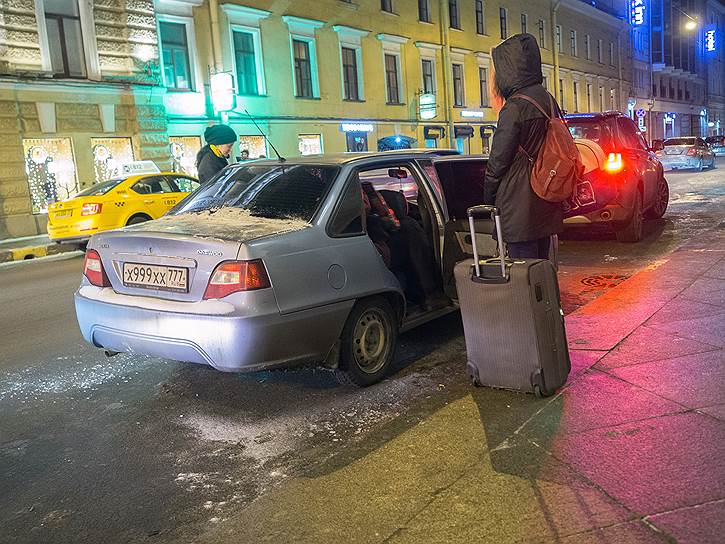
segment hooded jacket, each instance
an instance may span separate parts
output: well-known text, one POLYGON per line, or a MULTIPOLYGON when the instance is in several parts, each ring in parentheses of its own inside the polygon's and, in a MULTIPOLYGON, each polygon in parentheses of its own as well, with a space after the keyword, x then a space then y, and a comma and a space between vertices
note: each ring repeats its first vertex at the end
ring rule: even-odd
POLYGON ((493 49, 492 56, 495 72, 495 82, 506 102, 500 113, 496 130, 494 134, 484 180, 484 202, 500 207, 503 235, 505 242, 519 242, 535 240, 563 231, 563 212, 561 204, 548 202, 535 195, 530 183, 531 164, 519 147, 523 147, 532 157, 536 157, 545 137, 548 121, 535 106, 522 99, 511 98, 518 93, 535 99, 547 111, 552 101, 557 115, 561 113, 553 98, 542 85, 541 56, 535 38, 529 34, 518 34, 508 39, 493 49))
POLYGON ((199 180, 202 185, 207 183, 221 170, 229 164, 226 158, 217 156, 208 144, 199 150, 196 158, 196 162, 199 180))

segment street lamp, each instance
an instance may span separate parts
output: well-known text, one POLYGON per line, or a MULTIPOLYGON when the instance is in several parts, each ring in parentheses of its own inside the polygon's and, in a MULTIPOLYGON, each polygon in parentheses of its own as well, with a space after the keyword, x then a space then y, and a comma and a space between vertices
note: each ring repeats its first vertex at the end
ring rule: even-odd
POLYGON ((685 27, 686 30, 693 30, 697 28, 697 22, 694 20, 690 20, 686 22, 685 27))

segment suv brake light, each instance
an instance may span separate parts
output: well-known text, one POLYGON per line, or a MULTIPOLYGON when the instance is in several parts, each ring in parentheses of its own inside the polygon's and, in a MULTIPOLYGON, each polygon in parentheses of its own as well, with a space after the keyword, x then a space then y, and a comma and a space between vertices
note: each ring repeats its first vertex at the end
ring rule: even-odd
POLYGON ((84 264, 84 274, 91 284, 101 287, 109 287, 111 284, 106 274, 99 254, 96 250, 88 249, 86 252, 84 264))
POLYGON ((689 156, 695 156, 696 154, 696 150, 693 146, 693 148, 688 149, 687 154, 689 156))
POLYGON ((236 292, 263 289, 271 286, 265 267, 261 260, 254 260, 250 261, 225 261, 216 266, 202 299, 213 299, 222 298, 236 292))
POLYGON ((101 212, 102 207, 102 203, 85 203, 82 207, 81 212, 81 216, 93 215, 101 212))
POLYGON ((610 173, 617 173, 623 169, 623 162, 622 157, 620 153, 609 153, 608 157, 605 163, 605 170, 610 173))

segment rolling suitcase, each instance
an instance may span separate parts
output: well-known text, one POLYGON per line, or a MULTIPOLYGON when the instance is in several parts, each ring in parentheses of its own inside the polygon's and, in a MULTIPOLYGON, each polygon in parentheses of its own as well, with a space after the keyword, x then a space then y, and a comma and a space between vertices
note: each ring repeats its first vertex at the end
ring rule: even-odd
POLYGON ((492 206, 476 206, 467 210, 472 232, 474 258, 458 263, 454 271, 466 342, 468 372, 474 384, 534 393, 538 396, 548 396, 565 383, 570 370, 570 363, 556 272, 553 264, 549 260, 532 259, 511 261, 503 257, 479 261, 473 230, 474 219, 489 214, 494 218, 498 240, 502 240, 499 210, 492 206))

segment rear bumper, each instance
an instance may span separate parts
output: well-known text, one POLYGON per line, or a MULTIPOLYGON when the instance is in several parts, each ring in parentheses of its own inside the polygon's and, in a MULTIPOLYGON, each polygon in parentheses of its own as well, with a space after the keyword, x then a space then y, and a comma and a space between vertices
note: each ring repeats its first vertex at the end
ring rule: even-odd
MULTIPOLYGON (((202 313, 207 309, 218 312, 220 301, 204 301, 197 303, 163 301, 162 309, 111 303, 95 298, 103 296, 101 287, 84 286, 75 295, 76 314, 83 337, 95 346, 118 352, 130 352, 168 359, 209 365, 220 371, 253 371, 314 361, 323 359, 340 334, 353 302, 347 301, 282 316, 278 311, 257 311, 246 309, 247 315, 240 315, 236 307, 229 303, 229 313, 202 313)), ((126 297, 139 300, 147 297, 126 297)))
POLYGON ((682 155, 668 156, 665 155, 661 157, 658 157, 664 169, 689 169, 698 167, 702 157, 682 155))

